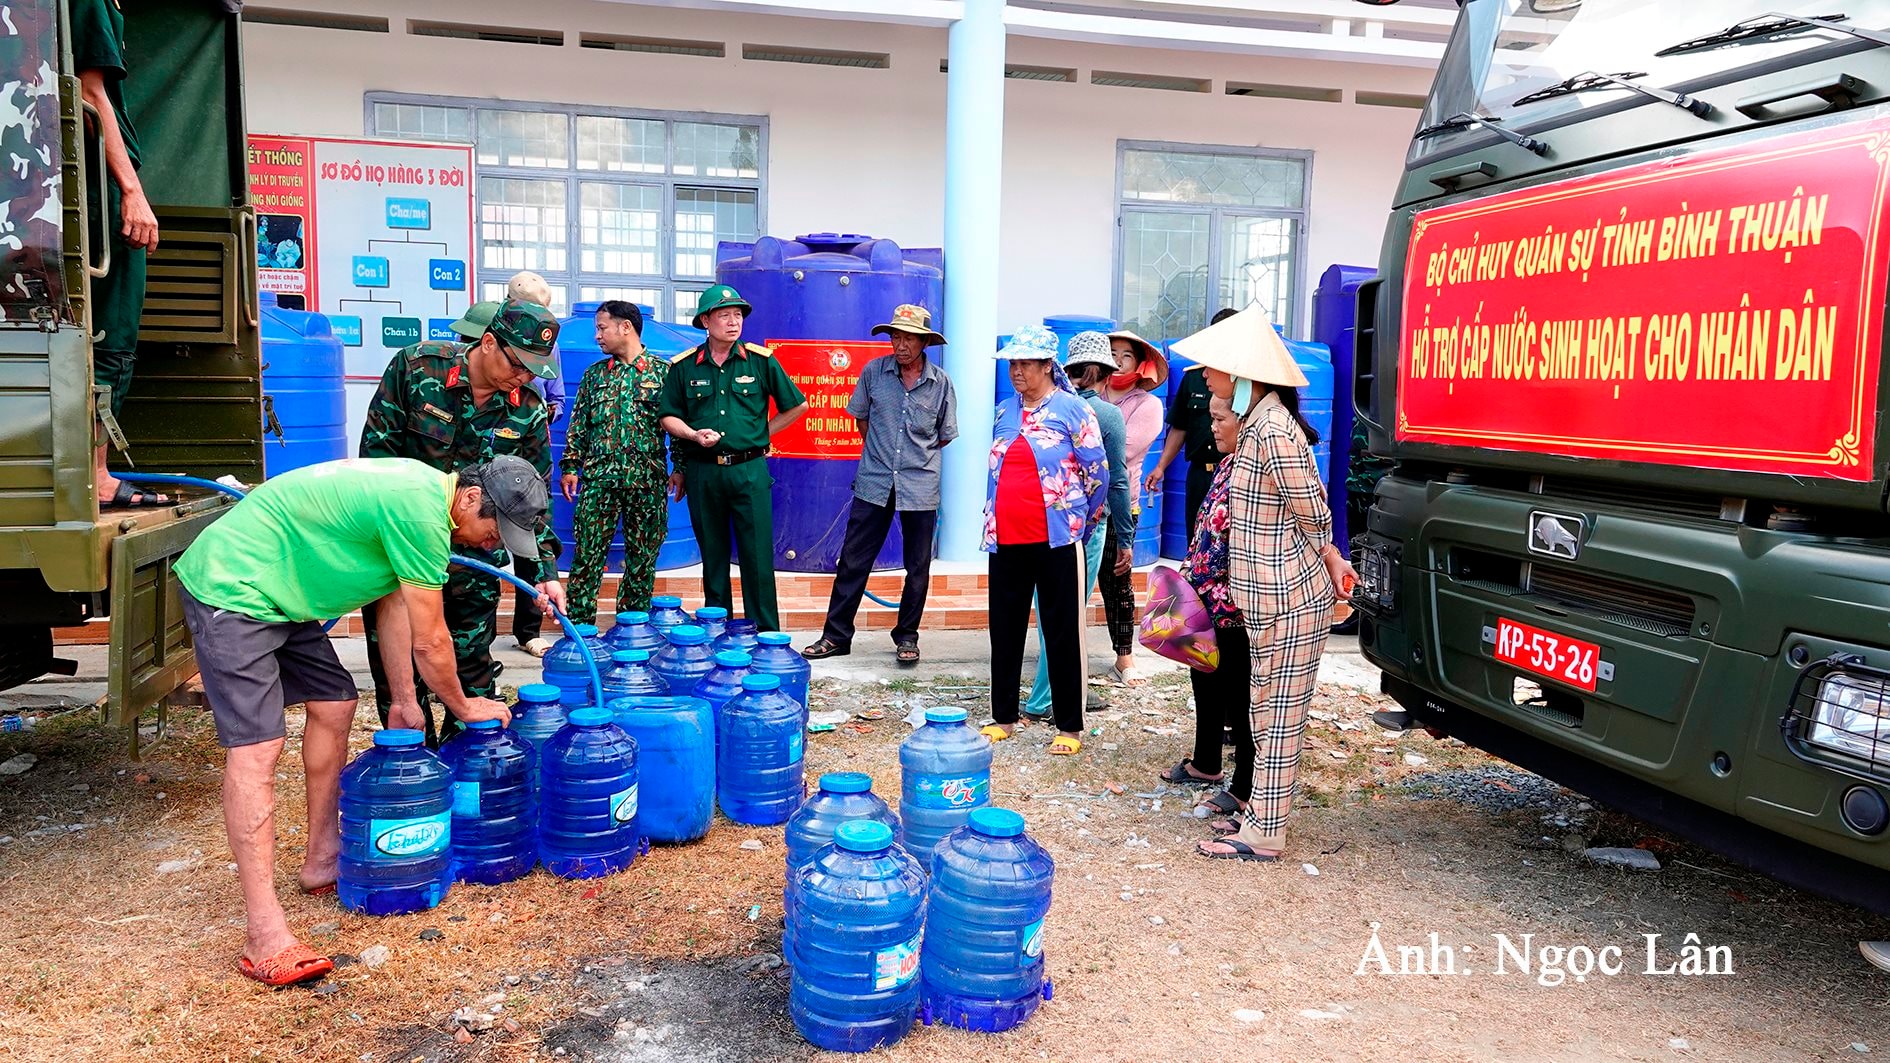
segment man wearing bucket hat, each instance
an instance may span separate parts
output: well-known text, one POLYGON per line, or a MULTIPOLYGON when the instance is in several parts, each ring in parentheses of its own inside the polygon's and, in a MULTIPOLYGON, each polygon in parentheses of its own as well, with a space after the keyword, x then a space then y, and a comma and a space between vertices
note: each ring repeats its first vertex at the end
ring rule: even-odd
POLYGON ((706 605, 729 608, 733 605, 729 571, 732 547, 739 551, 743 591, 743 614, 765 632, 780 630, 775 591, 771 480, 765 459, 771 436, 802 418, 808 401, 766 347, 740 342, 744 320, 751 307, 732 286, 717 283, 701 293, 692 324, 708 333, 704 344, 675 356, 661 392, 658 412, 662 427, 677 441, 672 449, 683 470, 682 486, 703 562, 703 590, 706 605))
POLYGON ((1226 835, 1199 844, 1199 854, 1213 859, 1276 861, 1285 847, 1285 827, 1295 792, 1305 721, 1336 599, 1348 597, 1356 575, 1330 541, 1331 516, 1310 447, 1319 437, 1298 413, 1297 389, 1307 383, 1261 306, 1255 305, 1172 346, 1175 352, 1200 364, 1211 392, 1228 401, 1242 422, 1228 477, 1228 587, 1248 630, 1251 662, 1249 715, 1255 744, 1254 775, 1247 801, 1243 817, 1215 827, 1226 835))
MULTIPOLYGON (((548 419, 543 401, 527 384, 531 378, 547 379, 557 373, 554 355, 559 325, 548 309, 531 302, 507 299, 494 310, 477 342, 464 345, 430 340, 401 350, 391 360, 368 410, 359 451, 361 457, 401 457, 414 459, 442 472, 454 472, 506 453, 522 458, 549 481, 548 419)), ((499 666, 491 656, 500 592, 496 579, 455 567, 445 585, 445 615, 453 637, 461 685, 471 697, 494 697, 499 666)), ((369 662, 383 724, 426 728, 431 742, 443 740, 458 729, 458 721, 450 717, 436 721, 429 693, 421 683, 409 699, 391 686, 379 652, 371 652, 369 662)), ((555 566, 561 546, 546 521, 539 532, 536 556, 526 558, 539 591, 562 610, 564 597, 555 566)), ((378 647, 377 609, 371 605, 362 612, 370 643, 378 647)), ((468 556, 503 566, 503 553, 470 551, 468 556)))
POLYGON ((945 338, 930 327, 930 312, 918 305, 901 305, 893 312, 893 320, 871 330, 890 339, 894 353, 869 360, 845 409, 858 421, 863 442, 844 543, 838 563, 822 638, 801 652, 810 660, 848 654, 854 633, 854 622, 874 560, 883 546, 895 514, 901 525, 905 573, 898 618, 892 633, 898 663, 909 666, 919 661, 918 632, 927 596, 939 501, 942 449, 957 436, 955 391, 943 369, 926 357, 926 347, 945 344, 945 338))

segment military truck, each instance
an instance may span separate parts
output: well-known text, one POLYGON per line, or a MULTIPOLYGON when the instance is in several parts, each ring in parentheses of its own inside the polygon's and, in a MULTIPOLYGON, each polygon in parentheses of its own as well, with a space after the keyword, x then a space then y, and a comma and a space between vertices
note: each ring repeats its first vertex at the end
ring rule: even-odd
MULTIPOLYGON (((141 717, 162 716, 169 696, 196 671, 170 565, 199 532, 232 504, 223 495, 173 491, 174 506, 100 512, 94 493, 92 452, 100 433, 93 411, 91 283, 112 265, 103 219, 89 215, 86 188, 108 180, 96 136, 89 139, 64 0, 0 0, 0 322, 0 689, 74 667, 55 656, 53 630, 110 617, 110 679, 105 718, 127 729, 135 753, 141 717)), ((142 183, 160 221, 160 247, 151 253, 135 379, 121 420, 136 469, 260 481, 262 425, 254 214, 248 206, 237 3, 220 0, 141 0, 123 6, 130 68, 123 90, 143 143, 142 183)), ((128 467, 126 454, 114 454, 114 467, 128 467)))
POLYGON ((1795 885, 1887 913, 1890 909, 1890 517, 1890 445, 1881 361, 1890 257, 1890 4, 1731 0, 1712 4, 1618 0, 1465 0, 1410 147, 1375 278, 1360 291, 1355 399, 1375 453, 1395 463, 1377 487, 1358 563, 1362 646, 1414 722, 1458 737, 1795 885))

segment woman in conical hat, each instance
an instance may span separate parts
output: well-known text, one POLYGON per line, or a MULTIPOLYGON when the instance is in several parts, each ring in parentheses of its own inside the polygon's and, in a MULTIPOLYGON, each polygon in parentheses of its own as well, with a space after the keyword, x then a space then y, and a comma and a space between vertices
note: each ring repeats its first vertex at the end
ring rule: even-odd
POLYGON ((1245 623, 1250 645, 1250 723, 1256 748, 1253 779, 1246 805, 1242 818, 1216 823, 1217 839, 1201 842, 1197 851, 1208 858, 1276 861, 1285 847, 1285 827, 1295 791, 1305 721, 1336 599, 1348 596, 1356 575, 1331 542, 1331 515, 1310 447, 1319 437, 1298 413, 1298 388, 1308 385, 1263 308, 1255 305, 1172 346, 1175 353, 1202 365, 1211 391, 1229 402, 1241 422, 1237 445, 1227 464, 1228 584, 1245 623))

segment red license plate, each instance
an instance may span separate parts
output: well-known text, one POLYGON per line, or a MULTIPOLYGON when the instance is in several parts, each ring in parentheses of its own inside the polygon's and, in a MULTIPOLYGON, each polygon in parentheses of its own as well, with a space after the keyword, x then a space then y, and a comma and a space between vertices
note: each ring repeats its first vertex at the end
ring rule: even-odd
POLYGON ((1494 656, 1498 661, 1535 674, 1590 691, 1596 690, 1597 671, 1600 665, 1600 649, 1597 645, 1563 636, 1504 618, 1498 618, 1494 656))

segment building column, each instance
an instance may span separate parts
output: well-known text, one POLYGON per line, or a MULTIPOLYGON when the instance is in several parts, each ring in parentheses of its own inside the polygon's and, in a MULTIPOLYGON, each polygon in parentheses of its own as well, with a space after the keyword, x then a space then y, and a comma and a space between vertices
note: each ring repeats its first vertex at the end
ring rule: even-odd
POLYGON ((943 452, 939 557, 956 562, 980 558, 995 389, 1000 203, 1004 107, 1005 0, 963 0, 963 17, 949 30, 944 227, 946 296, 944 364, 958 396, 959 441, 943 452))

